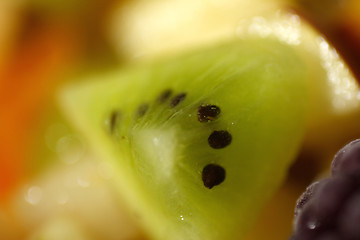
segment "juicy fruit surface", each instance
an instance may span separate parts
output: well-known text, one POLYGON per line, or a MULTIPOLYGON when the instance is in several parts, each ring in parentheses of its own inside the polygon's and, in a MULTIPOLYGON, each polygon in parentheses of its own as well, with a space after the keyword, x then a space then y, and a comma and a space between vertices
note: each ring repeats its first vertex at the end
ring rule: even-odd
POLYGON ((347 174, 348 175, 355 175, 359 174, 360 170, 360 139, 358 139, 351 142, 341 149, 334 158, 331 168, 332 175, 334 176, 347 174))
POLYGON ((65 111, 78 128, 86 135, 93 149, 105 160, 114 166, 114 183, 154 239, 234 239, 235 235, 243 236, 254 221, 263 204, 280 183, 299 146, 304 129, 306 98, 305 66, 290 47, 276 41, 251 39, 238 41, 199 51, 162 62, 120 71, 94 79, 99 81, 82 86, 71 87, 61 96, 65 111), (213 106, 209 111, 202 106, 213 106), (217 168, 208 169, 209 165, 217 168), (216 142, 215 148, 211 143, 216 142))
POLYGON ((360 140, 357 139, 344 147, 337 153, 332 163, 332 177, 327 179, 320 180, 320 181, 311 185, 298 200, 295 210, 295 229, 293 237, 290 239, 297 240, 311 240, 334 239, 345 240, 360 239, 359 219, 360 217, 360 166, 358 162, 360 161, 359 151, 360 145, 360 140))

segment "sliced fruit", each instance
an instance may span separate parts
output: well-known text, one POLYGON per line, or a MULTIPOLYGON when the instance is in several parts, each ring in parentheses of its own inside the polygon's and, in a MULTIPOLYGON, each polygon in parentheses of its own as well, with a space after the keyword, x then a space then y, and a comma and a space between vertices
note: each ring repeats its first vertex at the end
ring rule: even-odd
POLYGON ((163 56, 190 49, 219 42, 224 39, 233 39, 240 21, 258 15, 274 14, 283 4, 284 0, 224 0, 220 1, 214 0, 208 0, 198 1, 195 3, 191 0, 158 0, 154 1, 142 0, 134 0, 136 1, 120 2, 119 6, 114 8, 113 13, 110 19, 109 36, 114 46, 118 51, 121 57, 125 57, 130 60, 141 58, 151 59, 155 55, 159 55, 163 56))
POLYGON ((291 47, 276 40, 265 39, 237 40, 236 41, 157 63, 125 69, 95 78, 95 82, 68 88, 61 96, 62 105, 70 120, 84 133, 93 149, 104 160, 112 164, 115 172, 115 184, 154 239, 234 239, 235 235, 243 236, 256 218, 262 206, 283 180, 287 169, 299 146, 304 132, 307 92, 306 69, 302 61, 291 47))

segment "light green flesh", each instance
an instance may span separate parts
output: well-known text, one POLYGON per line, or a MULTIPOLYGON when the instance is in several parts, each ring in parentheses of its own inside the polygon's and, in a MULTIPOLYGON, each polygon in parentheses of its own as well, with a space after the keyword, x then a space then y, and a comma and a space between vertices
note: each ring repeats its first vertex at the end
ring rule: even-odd
POLYGON ((299 146, 304 130, 304 120, 306 101, 306 70, 302 61, 289 46, 268 39, 254 40, 242 40, 203 50, 158 63, 123 70, 94 78, 96 81, 80 86, 71 87, 62 94, 62 103, 67 114, 79 130, 83 132, 98 155, 113 166, 114 174, 113 181, 119 191, 127 200, 153 239, 215 240, 241 238, 251 226, 264 204, 282 181, 287 169, 299 146), (202 169, 209 163, 215 163, 222 166, 226 171, 225 181, 211 189, 205 188, 201 176, 202 169), (222 149, 212 149, 207 142, 208 137, 213 130, 226 130, 232 134, 233 139, 230 145, 222 149), (215 121, 201 124, 197 119, 197 109, 202 104, 214 104, 220 107, 221 113, 215 121), (175 95, 182 92, 187 92, 186 99, 173 109, 169 105, 169 100, 161 105, 155 101, 165 89, 172 89, 175 95), (109 116, 114 109, 118 109, 123 113, 113 133, 109 133, 109 116), (150 108, 143 117, 136 117, 137 108, 144 103, 149 104, 150 108))

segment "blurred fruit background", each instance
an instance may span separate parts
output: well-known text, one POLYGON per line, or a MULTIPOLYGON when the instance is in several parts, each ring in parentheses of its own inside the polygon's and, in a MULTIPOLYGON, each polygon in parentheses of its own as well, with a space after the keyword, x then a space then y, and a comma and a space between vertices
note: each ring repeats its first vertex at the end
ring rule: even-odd
MULTIPOLYGON (((356 0, 287 0, 207 0, 194 2, 189 0, 89 0, 54 0, 1 0, 0 5, 0 210, 0 239, 146 239, 146 235, 136 223, 135 217, 129 214, 111 185, 111 168, 97 159, 63 117, 56 101, 58 91, 65 85, 87 76, 103 72, 139 61, 149 61, 154 58, 194 48, 237 36, 240 24, 249 19, 270 15, 279 10, 299 15, 302 22, 307 22, 319 31, 319 37, 326 39, 337 49, 336 55, 342 56, 355 77, 360 78, 360 3, 356 0)), ((289 172, 287 181, 265 208, 262 215, 247 239, 286 239, 291 234, 293 210, 297 197, 312 180, 325 174, 334 153, 348 141, 360 137, 360 129, 357 124, 360 118, 358 86, 349 80, 341 85, 347 95, 351 95, 345 103, 337 107, 347 111, 333 111, 333 100, 340 90, 336 86, 324 94, 325 88, 321 84, 315 88, 315 95, 327 97, 318 97, 316 116, 310 120, 302 151, 289 172)))

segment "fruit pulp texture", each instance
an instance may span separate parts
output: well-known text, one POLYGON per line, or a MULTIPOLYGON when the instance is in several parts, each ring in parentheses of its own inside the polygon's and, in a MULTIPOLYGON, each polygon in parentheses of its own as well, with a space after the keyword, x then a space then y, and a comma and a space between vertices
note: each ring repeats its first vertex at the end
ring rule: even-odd
POLYGON ((79 86, 73 86, 64 91, 61 100, 68 117, 87 138, 94 151, 104 160, 112 165, 114 173, 113 182, 154 239, 233 239, 235 235, 243 236, 256 218, 263 205, 280 184, 300 144, 304 129, 306 109, 306 67, 292 48, 275 40, 265 39, 249 39, 228 43, 194 52, 168 60, 129 68, 90 79, 95 81, 79 86), (203 184, 202 171, 209 163, 221 166, 226 172, 224 180, 210 189, 203 184), (227 131, 231 136, 231 141, 222 148, 211 148, 208 138, 214 131, 227 131), (199 106, 216 105, 221 111, 217 117, 201 122, 198 118, 199 106))

